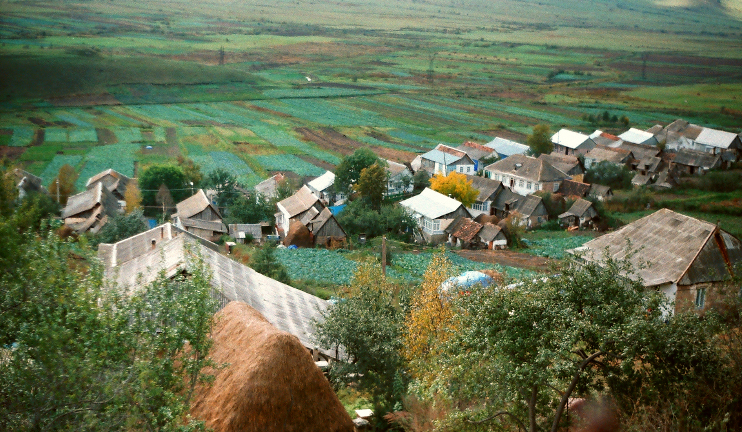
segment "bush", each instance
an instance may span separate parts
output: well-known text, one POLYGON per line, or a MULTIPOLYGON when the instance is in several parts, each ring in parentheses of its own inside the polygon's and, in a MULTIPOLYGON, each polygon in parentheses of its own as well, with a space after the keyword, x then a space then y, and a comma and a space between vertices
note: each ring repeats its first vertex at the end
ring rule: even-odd
POLYGON ((632 189, 631 181, 635 173, 634 173, 624 166, 620 166, 610 162, 603 161, 593 165, 586 172, 584 178, 584 183, 596 183, 608 186, 615 190, 624 189, 632 189))

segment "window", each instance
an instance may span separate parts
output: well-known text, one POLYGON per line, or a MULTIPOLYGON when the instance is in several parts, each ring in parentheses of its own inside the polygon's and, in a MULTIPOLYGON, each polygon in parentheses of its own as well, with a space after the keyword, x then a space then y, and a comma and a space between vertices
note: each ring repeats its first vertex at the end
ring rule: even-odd
POLYGON ((557 192, 557 191, 559 187, 559 183, 556 183, 556 181, 553 185, 553 192, 557 192))
POLYGON ((436 231, 440 231, 440 220, 432 220, 428 218, 424 218, 424 230, 427 232, 431 233, 435 233, 436 231))
POLYGON ((468 174, 471 170, 471 166, 467 166, 467 172, 468 174))
POLYGON ((524 185, 524 180, 519 180, 518 185, 519 187, 523 187, 524 185))
POLYGON ((705 294, 706 288, 697 288, 696 293, 696 297, 695 302, 696 308, 701 309, 704 307, 705 303, 705 294))
POLYGON ((530 190, 531 190, 532 186, 532 183, 531 182, 527 182, 527 189, 530 190))
POLYGON ((464 168, 463 166, 459 166, 459 172, 462 173, 464 172, 464 168))

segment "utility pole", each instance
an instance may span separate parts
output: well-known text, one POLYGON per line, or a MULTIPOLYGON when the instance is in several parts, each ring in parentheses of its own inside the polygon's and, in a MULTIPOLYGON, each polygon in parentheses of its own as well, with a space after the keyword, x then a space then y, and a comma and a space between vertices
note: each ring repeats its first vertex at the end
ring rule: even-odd
POLYGON ((57 200, 60 205, 61 203, 60 194, 59 183, 59 179, 57 176, 56 183, 56 190, 57 200))

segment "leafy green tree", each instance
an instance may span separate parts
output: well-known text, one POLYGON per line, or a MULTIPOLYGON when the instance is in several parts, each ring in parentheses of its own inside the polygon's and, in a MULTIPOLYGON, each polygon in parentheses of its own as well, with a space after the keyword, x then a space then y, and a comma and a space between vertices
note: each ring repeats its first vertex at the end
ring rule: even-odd
POLYGON ((426 171, 420 168, 413 176, 413 189, 415 192, 419 192, 430 186, 430 174, 426 171))
POLYGON ((16 209, 13 218, 18 229, 22 231, 38 231, 41 227, 43 221, 59 214, 60 208, 59 204, 48 195, 40 192, 36 192, 28 195, 21 200, 16 209))
POLYGON ((407 237, 409 232, 416 226, 415 220, 401 207, 394 205, 383 205, 378 212, 363 200, 357 200, 348 204, 338 216, 338 223, 341 225, 348 235, 354 236, 362 233, 367 235, 369 238, 387 234, 391 236, 403 239, 407 237))
POLYGON ((92 238, 92 245, 96 245, 102 243, 112 244, 140 233, 146 231, 148 227, 141 209, 137 209, 127 214, 117 215, 110 219, 96 235, 92 238))
POLYGON ((215 201, 218 208, 223 209, 229 207, 233 200, 234 200, 240 195, 237 189, 238 183, 236 177, 228 171, 222 168, 217 168, 209 173, 204 180, 203 185, 206 188, 213 189, 216 193, 215 201))
POLYGON ((243 196, 239 196, 231 202, 227 210, 224 220, 224 224, 253 224, 263 222, 274 222, 275 205, 261 195, 254 199, 243 196))
POLYGON ((315 323, 317 330, 317 343, 321 346, 333 347, 344 351, 350 361, 332 363, 330 375, 333 382, 347 384, 351 381, 357 381, 360 389, 371 394, 377 418, 381 418, 383 414, 392 410, 394 406, 399 404, 406 388, 406 378, 403 372, 404 360, 401 354, 403 346, 402 338, 404 326, 405 309, 407 304, 408 292, 400 287, 392 285, 382 274, 379 264, 367 262, 360 264, 354 274, 346 296, 326 309, 321 320, 315 323))
POLYGON ((179 202, 186 198, 192 193, 186 177, 183 171, 180 167, 173 165, 152 165, 143 171, 139 178, 139 186, 142 193, 142 201, 145 208, 157 206, 156 197, 161 185, 165 185, 172 195, 172 198, 175 203, 179 202))
POLYGON ((267 241, 250 259, 250 267, 262 274, 285 284, 290 284, 291 282, 290 278, 286 269, 275 257, 275 249, 274 245, 267 241))
POLYGON ((13 174, 14 166, 6 159, 4 157, 0 163, 0 217, 5 218, 9 218, 13 213, 15 205, 15 202, 18 196, 18 191, 16 187, 16 181, 13 174))
POLYGON ((369 167, 363 169, 359 179, 354 188, 354 190, 360 194, 361 198, 365 200, 370 206, 376 210, 380 210, 384 192, 386 191, 388 176, 386 169, 380 165, 375 163, 369 167))
POLYGON ((215 306, 210 294, 209 275, 203 262, 197 259, 189 263, 189 277, 169 279, 163 273, 156 282, 129 296, 124 296, 104 285, 101 268, 96 266, 92 251, 64 241, 53 235, 19 234, 12 221, 0 221, 0 265, 4 269, 0 274, 0 343, 3 347, 3 360, 0 364, 0 430, 28 431, 47 430, 194 430, 203 426, 188 418, 189 398, 195 384, 204 378, 201 373, 202 367, 213 364, 206 358, 211 343, 208 335, 215 306))
POLYGON ((556 430, 566 425, 564 411, 570 397, 610 393, 624 411, 630 413, 634 403, 660 398, 682 398, 688 382, 712 379, 724 366, 713 343, 714 319, 703 320, 694 314, 669 316, 665 313, 671 307, 661 292, 645 289, 637 279, 623 276, 632 272, 630 263, 606 258, 604 262, 565 266, 560 274, 543 279, 525 280, 513 289, 491 288, 478 290, 454 302, 461 310, 454 315, 460 320, 457 333, 448 344, 444 355, 439 358, 441 370, 452 372, 443 374, 438 380, 453 383, 448 387, 453 400, 469 401, 468 405, 476 407, 460 414, 466 424, 498 421, 503 429, 556 430))
POLYGON ((384 166, 385 162, 378 157, 369 148, 359 148, 352 154, 344 157, 340 163, 336 166, 335 173, 335 180, 334 184, 338 192, 344 193, 349 196, 352 192, 354 186, 360 178, 362 170, 376 164, 384 166))
POLYGON ((615 190, 622 189, 632 189, 631 181, 635 173, 634 173, 625 166, 616 164, 606 161, 602 161, 592 165, 585 173, 584 181, 591 184, 596 183, 608 186, 615 190))
POLYGON ((554 146, 551 140, 551 135, 549 126, 544 124, 541 124, 534 126, 532 134, 527 137, 527 144, 530 148, 530 153, 536 157, 542 154, 550 154, 553 150, 554 146))

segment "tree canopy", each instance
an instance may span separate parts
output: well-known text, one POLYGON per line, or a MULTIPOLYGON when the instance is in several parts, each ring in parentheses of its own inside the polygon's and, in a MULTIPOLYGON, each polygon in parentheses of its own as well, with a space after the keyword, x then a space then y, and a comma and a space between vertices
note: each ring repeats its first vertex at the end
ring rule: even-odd
POLYGON ((544 124, 539 124, 534 126, 532 134, 527 137, 527 144, 530 148, 531 154, 537 157, 542 154, 550 154, 553 150, 554 146, 551 140, 551 135, 549 126, 544 124))
POLYGON ((267 242, 250 258, 250 267, 262 274, 285 284, 290 284, 291 282, 289 275, 286 269, 275 257, 275 246, 269 242, 267 242))
POLYGON ((111 218, 93 238, 93 244, 106 243, 111 244, 138 234, 147 230, 148 226, 145 221, 143 213, 141 209, 136 209, 130 213, 123 215, 117 215, 111 218))
POLYGON ((75 185, 78 175, 74 168, 70 164, 66 164, 60 167, 57 177, 50 184, 48 189, 51 196, 55 199, 59 198, 59 204, 65 206, 69 197, 75 194, 76 189, 75 185))
POLYGON ((413 181, 413 191, 419 192, 426 188, 430 186, 430 174, 426 171, 420 168, 413 176, 412 183, 413 181))
POLYGON ((212 189, 216 192, 215 199, 214 197, 217 206, 220 210, 229 207, 233 200, 234 200, 240 195, 237 189, 238 183, 236 177, 231 173, 225 169, 221 168, 217 168, 209 173, 203 181, 203 186, 206 188, 212 189))
POLYGON ((357 200, 348 204, 338 216, 338 222, 349 236, 365 233, 369 238, 387 234, 396 238, 405 239, 416 225, 416 221, 401 207, 394 205, 382 205, 378 211, 371 207, 363 200, 357 200))
POLYGON ((380 210, 384 192, 386 192, 388 176, 386 169, 377 163, 376 163, 362 170, 358 181, 353 188, 373 209, 380 210))
POLYGON ((479 191, 472 186, 472 181, 467 179, 466 175, 456 172, 452 172, 445 176, 438 174, 434 175, 430 180, 431 188, 440 193, 451 197, 459 201, 467 207, 476 201, 479 191))
POLYGON ((631 181, 635 173, 630 170, 624 165, 618 165, 608 161, 602 161, 592 165, 586 172, 583 180, 587 183, 595 183, 608 186, 615 190, 620 189, 632 189, 631 181))
POLYGON ((191 190, 186 177, 182 169, 175 165, 152 165, 143 171, 139 178, 139 184, 142 195, 142 201, 145 208, 150 207, 157 206, 156 197, 160 187, 164 184, 172 196, 172 200, 177 203, 191 195, 191 190))
POLYGON ((335 180, 334 185, 337 191, 345 194, 349 196, 353 191, 353 188, 360 178, 362 170, 376 164, 386 166, 385 162, 382 160, 368 148, 358 148, 355 152, 350 155, 344 157, 340 163, 336 167, 335 172, 335 180))

